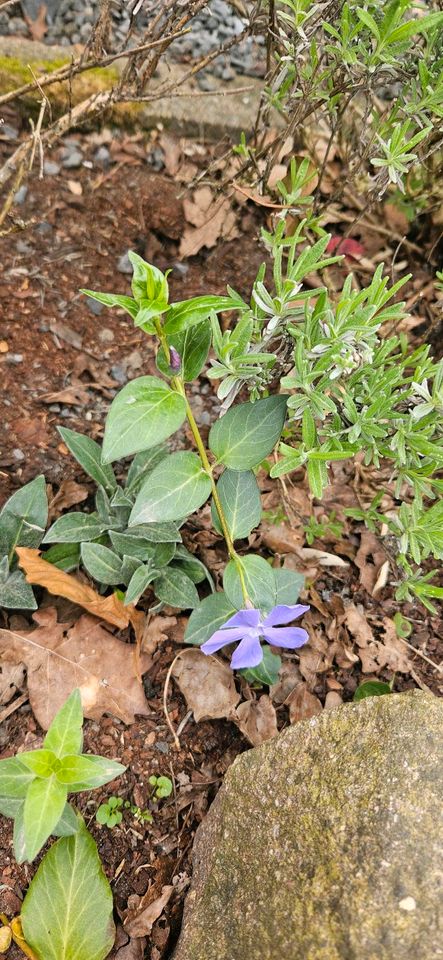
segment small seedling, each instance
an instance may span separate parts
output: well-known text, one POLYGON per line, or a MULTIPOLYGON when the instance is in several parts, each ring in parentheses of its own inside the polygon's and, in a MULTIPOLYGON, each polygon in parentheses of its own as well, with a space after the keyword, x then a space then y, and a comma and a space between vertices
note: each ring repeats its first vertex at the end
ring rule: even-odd
POLYGON ((99 806, 96 812, 96 819, 99 824, 104 825, 111 829, 122 822, 122 814, 120 809, 123 805, 123 801, 122 798, 111 796, 107 801, 99 806))
POLYGON ((171 779, 165 776, 156 777, 154 775, 149 778, 149 783, 154 789, 154 797, 157 799, 162 799, 171 795, 173 789, 173 785, 171 779))

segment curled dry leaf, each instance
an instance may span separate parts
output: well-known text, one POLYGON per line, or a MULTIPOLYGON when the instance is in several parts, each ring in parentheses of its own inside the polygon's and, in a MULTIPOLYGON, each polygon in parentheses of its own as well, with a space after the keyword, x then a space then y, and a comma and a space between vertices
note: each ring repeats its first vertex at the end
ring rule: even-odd
MULTIPOLYGON (((110 713, 128 724, 134 722, 135 714, 149 715, 149 709, 143 690, 135 671, 135 659, 131 654, 135 649, 112 635, 91 616, 82 615, 72 628, 68 624, 58 623, 55 609, 47 608, 32 615, 39 627, 31 632, 15 632, 11 630, 0 630, 0 657, 3 662, 24 663, 26 667, 29 697, 34 714, 41 727, 47 730, 55 715, 75 688, 80 688, 84 713, 89 719, 98 719, 105 713, 110 713)), ((141 656, 141 671, 145 673, 151 663, 150 658, 141 656)))
POLYGON ((180 245, 180 257, 194 256, 204 247, 213 247, 220 238, 233 239, 239 234, 236 225, 236 217, 227 198, 213 199, 212 193, 209 187, 202 187, 195 191, 192 202, 186 198, 183 202, 184 211, 188 223, 194 225, 185 229, 180 245))
POLYGON ((134 608, 129 605, 125 607, 115 594, 108 597, 101 597, 92 587, 82 583, 75 577, 60 570, 40 557, 40 551, 31 548, 17 547, 16 552, 19 559, 19 565, 24 571, 28 583, 45 587, 51 594, 64 597, 78 604, 95 616, 108 622, 121 629, 129 625, 134 608))
POLYGON ((25 668, 23 663, 12 663, 4 662, 0 664, 0 705, 4 705, 8 704, 15 694, 19 691, 23 690, 25 686, 25 668))
POLYGON ((321 713, 322 707, 320 700, 312 693, 309 690, 306 683, 302 683, 297 686, 289 701, 289 714, 291 725, 301 720, 306 719, 321 713))
POLYGON ((124 924, 125 931, 133 938, 144 937, 150 935, 154 923, 161 915, 165 907, 169 901, 175 889, 173 885, 167 885, 162 888, 161 895, 155 899, 151 900, 152 892, 151 888, 140 900, 137 906, 128 910, 124 924))
POLYGON ((316 561, 320 566, 333 567, 348 567, 349 563, 336 554, 332 554, 328 552, 309 547, 305 547, 297 550, 298 555, 305 561, 316 561))
POLYGON ((242 702, 230 718, 234 721, 240 730, 253 746, 258 746, 265 741, 270 739, 278 734, 276 711, 268 695, 262 695, 258 701, 250 700, 242 702))
POLYGON ((386 554, 379 541, 371 531, 362 531, 360 545, 355 558, 355 562, 360 571, 360 582, 371 596, 380 574, 380 570, 386 561, 386 554))
POLYGON ((375 641, 373 631, 369 625, 362 609, 357 608, 353 603, 345 608, 345 622, 349 630, 354 637, 359 647, 366 647, 375 641))
POLYGON ((180 653, 172 671, 172 675, 176 681, 185 699, 188 706, 193 712, 196 723, 205 719, 225 718, 230 717, 240 698, 235 686, 233 673, 229 666, 213 656, 208 657, 199 650, 188 649, 180 653))
POLYGON ((304 535, 302 527, 298 529, 294 529, 285 524, 277 525, 263 525, 261 529, 261 538, 264 545, 274 553, 283 554, 291 553, 301 548, 304 541, 304 535))
POLYGON ((302 676, 298 667, 294 661, 283 661, 277 682, 270 688, 270 696, 273 702, 279 705, 287 704, 288 699, 302 680, 302 676))
POLYGON ((151 619, 146 618, 141 635, 141 648, 142 652, 151 655, 155 652, 160 643, 169 639, 168 631, 177 625, 177 617, 160 615, 162 616, 155 616, 151 619))
POLYGON ((50 498, 49 505, 49 521, 51 522, 59 516, 64 511, 86 500, 88 496, 88 491, 87 487, 72 480, 64 480, 56 494, 50 498))
POLYGON ((130 939, 121 926, 117 926, 117 930, 116 941, 113 949, 107 960, 143 960, 147 941, 144 937, 134 939, 130 939))

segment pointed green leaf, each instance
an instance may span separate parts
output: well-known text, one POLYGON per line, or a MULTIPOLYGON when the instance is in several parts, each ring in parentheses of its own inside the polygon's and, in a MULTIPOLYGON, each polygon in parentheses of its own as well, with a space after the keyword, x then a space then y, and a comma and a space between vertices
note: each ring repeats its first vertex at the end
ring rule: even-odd
POLYGON ((11 553, 16 546, 21 546, 35 548, 40 545, 47 522, 48 512, 45 477, 39 476, 18 490, 6 501, 0 513, 0 556, 11 553))
POLYGON ((218 592, 212 594, 199 603, 199 604, 192 612, 187 625, 184 638, 185 642, 191 644, 199 646, 211 637, 235 612, 235 608, 226 596, 224 592, 218 592))
POLYGON ((209 318, 211 311, 218 313, 227 310, 243 308, 247 306, 239 299, 213 295, 206 295, 171 304, 167 313, 164 324, 164 331, 168 337, 184 329, 201 323, 209 318))
POLYGON ((48 749, 36 749, 38 750, 20 753, 20 761, 36 776, 40 778, 49 778, 55 771, 58 760, 52 750, 48 749))
POLYGON ((300 592, 303 587, 305 579, 303 575, 288 569, 282 568, 278 569, 274 568, 273 571, 276 589, 275 604, 279 605, 283 604, 290 605, 297 603, 300 592))
POLYGON ((61 817, 52 832, 54 836, 58 837, 73 836, 78 830, 81 823, 81 818, 76 813, 69 803, 66 803, 61 817))
POLYGON ((35 778, 35 775, 16 757, 0 760, 0 798, 14 798, 23 799, 29 786, 35 778))
POLYGON ((96 292, 88 289, 81 289, 80 292, 93 299, 109 307, 119 307, 124 309, 134 320, 138 312, 139 308, 137 301, 127 296, 122 295, 96 292))
MULTIPOLYGON (((206 321, 195 326, 191 326, 180 332, 168 337, 169 346, 173 346, 181 358, 181 367, 180 374, 185 382, 191 382, 198 377, 207 359, 211 342, 212 331, 210 323, 206 321)), ((167 376, 171 376, 171 369, 161 348, 157 355, 157 365, 159 370, 167 376)))
POLYGON ((14 798, 8 798, 0 796, 0 813, 4 816, 9 817, 15 819, 20 809, 24 804, 24 799, 14 798))
POLYGON ((171 522, 166 522, 160 523, 154 522, 132 526, 128 532, 133 537, 145 539, 154 543, 181 543, 182 538, 180 534, 178 524, 171 522))
POLYGON ((105 960, 114 944, 113 901, 111 889, 103 871, 94 840, 83 824, 73 836, 63 838, 55 843, 46 855, 30 885, 23 904, 21 915, 24 936, 39 960, 105 960))
POLYGON ((186 409, 185 399, 157 377, 146 376, 135 379, 126 385, 113 400, 106 422, 103 447, 103 462, 107 463, 157 445, 176 431, 185 419, 186 409))
POLYGON ((230 560, 224 571, 223 584, 226 595, 236 609, 243 609, 245 606, 238 566, 241 565, 248 595, 254 606, 265 612, 269 611, 275 604, 275 582, 273 569, 262 557, 252 554, 240 558, 236 561, 230 560))
POLYGON ((59 427, 58 430, 64 442, 77 461, 87 474, 99 485, 103 486, 108 493, 112 494, 118 485, 111 467, 102 463, 102 453, 100 445, 90 438, 77 432, 67 428, 59 427))
POLYGON ((58 568, 66 572, 70 572, 78 567, 80 560, 80 549, 78 544, 74 543, 72 544, 56 544, 44 553, 44 559, 58 568))
POLYGON ((157 597, 163 602, 180 609, 191 609, 197 606, 199 602, 199 595, 193 582, 181 569, 168 566, 154 582, 154 590, 157 597))
POLYGON ((270 647, 265 643, 262 648, 263 650, 263 659, 256 667, 239 671, 249 683, 257 683, 264 685, 271 686, 277 682, 282 663, 280 656, 273 654, 270 647))
POLYGON ((168 455, 168 447, 164 444, 160 444, 145 450, 141 451, 134 456, 128 471, 125 487, 125 492, 134 497, 147 476, 158 463, 168 455))
POLYGON ((68 787, 69 792, 79 792, 83 790, 100 787, 124 773, 126 768, 118 762, 98 756, 75 755, 63 757, 56 775, 58 782, 68 787))
POLYGON ((24 805, 24 824, 26 848, 26 858, 30 863, 34 859, 52 832, 63 812, 67 796, 67 787, 56 779, 54 775, 47 779, 35 779, 28 788, 24 805))
POLYGON ((176 550, 176 546, 174 542, 156 543, 132 534, 132 529, 124 533, 111 532, 110 536, 113 547, 120 554, 139 559, 144 562, 150 560, 155 561, 155 566, 163 566, 168 564, 172 559, 176 550))
POLYGON ((65 514, 57 519, 51 526, 43 540, 43 543, 76 543, 89 542, 98 538, 107 528, 107 524, 99 518, 97 513, 88 514, 79 512, 73 512, 65 514))
POLYGON ((285 419, 287 396, 274 396, 252 403, 244 403, 234 406, 219 420, 212 426, 209 436, 209 446, 218 461, 235 470, 248 470, 258 465, 270 453, 280 437, 285 419))
POLYGON ((61 758, 67 755, 77 754, 81 752, 83 743, 83 735, 82 731, 83 721, 83 714, 81 698, 79 690, 75 689, 55 716, 44 739, 44 747, 52 751, 57 757, 61 758))
MULTIPOLYGON (((242 471, 226 469, 217 483, 217 491, 231 535, 234 540, 244 538, 260 523, 261 515, 261 503, 260 494, 256 479, 252 471, 242 471)), ((212 501, 211 510, 213 525, 218 532, 222 533, 220 523, 214 503, 212 501)))
POLYGON ((93 543, 84 543, 81 547, 81 557, 83 565, 91 576, 100 583, 106 585, 117 585, 122 583, 122 559, 113 551, 101 544, 93 543))
POLYGON ((142 564, 134 573, 130 581, 126 592, 125 601, 125 605, 131 604, 136 604, 149 585, 158 573, 153 563, 142 564))
POLYGON ((0 608, 2 607, 10 609, 33 610, 37 609, 37 603, 35 599, 32 587, 28 584, 22 571, 18 569, 12 571, 4 582, 0 583, 0 608))
POLYGON ((193 582, 197 584, 207 578, 212 590, 214 590, 214 586, 213 581, 205 565, 182 545, 177 545, 176 552, 174 558, 174 566, 178 565, 187 575, 193 582))
POLYGON ((178 519, 193 512, 203 504, 209 495, 211 487, 210 479, 204 471, 198 456, 191 452, 179 452, 170 455, 157 466, 150 475, 138 494, 129 522, 130 526, 158 521, 178 519))

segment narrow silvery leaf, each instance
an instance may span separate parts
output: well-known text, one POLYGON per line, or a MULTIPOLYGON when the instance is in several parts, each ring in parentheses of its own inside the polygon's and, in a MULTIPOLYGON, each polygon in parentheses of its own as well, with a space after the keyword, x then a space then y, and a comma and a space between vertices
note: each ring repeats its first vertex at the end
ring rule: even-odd
POLYGON ((248 470, 258 465, 270 453, 280 437, 285 418, 287 397, 281 396, 274 396, 252 403, 244 403, 234 406, 219 420, 212 426, 209 436, 209 446, 216 458, 226 466, 236 470, 248 470))
POLYGON ((217 592, 207 597, 193 610, 189 619, 184 638, 185 642, 199 646, 207 640, 234 614, 235 610, 233 604, 229 601, 224 592, 217 592))
POLYGON ((103 446, 103 462, 108 463, 119 458, 130 455, 157 445, 176 431, 185 419, 186 405, 183 397, 158 378, 148 376, 138 378, 125 385, 113 401, 106 422, 103 446))
POLYGON ((76 688, 70 695, 53 720, 44 739, 44 747, 52 751, 59 758, 68 755, 77 754, 81 752, 83 741, 82 727, 83 723, 83 714, 80 691, 76 688))
POLYGON ((108 548, 101 544, 93 543, 83 543, 81 549, 81 556, 82 562, 89 574, 100 583, 106 585, 117 585, 122 583, 122 560, 118 555, 108 548))
POLYGON ((18 490, 6 502, 0 512, 0 556, 11 553, 15 546, 21 546, 35 548, 40 545, 47 522, 48 512, 45 477, 39 476, 18 490))
POLYGON ((154 590, 157 597, 163 602, 180 609, 191 609, 197 606, 199 602, 199 597, 195 586, 191 579, 181 570, 170 566, 166 568, 162 574, 154 582, 154 590))
MULTIPOLYGON (((241 471, 226 469, 217 483, 217 491, 232 539, 239 539, 247 537, 252 530, 260 523, 261 515, 261 504, 259 488, 255 477, 252 471, 241 471)), ((214 502, 212 500, 211 511, 213 524, 218 532, 222 533, 220 522, 214 502)))
POLYGON ((203 504, 209 495, 211 487, 210 479, 204 471, 198 456, 191 452, 181 452, 172 454, 160 463, 152 472, 138 494, 129 522, 129 526, 159 521, 178 519, 193 512, 203 504))
POLYGON ((77 512, 71 512, 59 517, 52 525, 44 538, 43 543, 76 543, 89 542, 98 538, 107 527, 106 523, 98 517, 96 513, 88 514, 77 512))
POLYGON ((154 522, 131 526, 129 533, 133 537, 137 537, 148 540, 154 543, 180 543, 182 539, 179 530, 178 524, 171 522, 154 522))
POLYGON ((72 836, 62 838, 53 845, 41 863, 30 885, 24 901, 21 913, 23 932, 26 941, 40 960, 105 960, 114 944, 113 901, 111 889, 103 871, 95 842, 82 823, 78 831, 72 836))
POLYGON ((72 454, 88 475, 99 485, 103 486, 107 492, 111 494, 117 488, 117 482, 111 467, 102 463, 102 454, 101 447, 92 439, 68 428, 61 427, 57 428, 64 442, 72 454))

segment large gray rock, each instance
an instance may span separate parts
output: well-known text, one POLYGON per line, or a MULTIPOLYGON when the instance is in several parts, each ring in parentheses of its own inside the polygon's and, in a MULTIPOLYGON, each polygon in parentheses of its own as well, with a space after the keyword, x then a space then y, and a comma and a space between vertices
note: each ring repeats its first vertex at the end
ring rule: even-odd
POLYGON ((442 825, 443 741, 443 700, 418 692, 371 698, 299 723, 259 748, 247 752, 235 761, 208 815, 196 835, 194 880, 186 902, 184 926, 173 960, 410 960, 436 960, 443 957, 443 846, 442 825))

